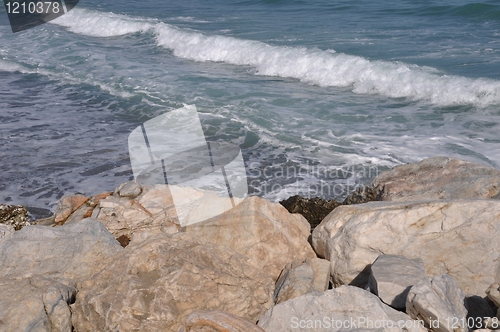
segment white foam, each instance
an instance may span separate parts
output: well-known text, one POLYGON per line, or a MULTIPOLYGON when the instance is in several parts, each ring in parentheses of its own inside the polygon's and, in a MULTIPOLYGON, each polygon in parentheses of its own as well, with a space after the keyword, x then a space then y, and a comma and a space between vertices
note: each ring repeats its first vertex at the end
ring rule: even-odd
POLYGON ((57 80, 63 83, 76 84, 85 84, 97 87, 113 95, 125 98, 129 98, 134 96, 134 94, 117 89, 111 85, 95 79, 90 75, 83 77, 74 77, 67 73, 57 72, 42 68, 34 68, 34 69, 9 61, 0 59, 0 71, 15 72, 19 72, 25 74, 36 74, 57 80))
POLYGON ((474 79, 436 74, 435 70, 395 62, 371 61, 361 57, 318 50, 272 46, 264 43, 221 36, 206 36, 200 33, 188 32, 160 23, 155 28, 159 45, 171 49, 176 56, 197 61, 208 61, 221 62, 238 65, 246 65, 254 67, 259 75, 295 78, 303 82, 324 86, 341 87, 352 87, 352 92, 360 94, 379 94, 394 98, 409 98, 415 100, 427 100, 436 105, 450 105, 471 104, 481 107, 493 104, 500 104, 500 82, 489 79, 474 79))
POLYGON ((16 63, 5 60, 0 59, 0 71, 11 72, 25 72, 25 68, 22 66, 16 63))
POLYGON ((50 22, 67 28, 69 31, 80 34, 97 37, 109 37, 118 36, 140 32, 144 32, 150 29, 155 25, 149 20, 138 18, 133 18, 128 16, 111 13, 107 13, 75 8, 64 15, 50 22))
POLYGON ((254 67, 257 75, 294 78, 306 83, 328 87, 350 87, 353 93, 362 94, 378 94, 393 98, 408 98, 412 100, 425 100, 439 106, 458 105, 473 105, 479 107, 500 104, 500 81, 482 78, 476 79, 440 74, 436 69, 405 64, 400 62, 372 61, 362 57, 338 53, 332 50, 323 50, 294 47, 274 46, 261 42, 218 35, 207 35, 186 29, 182 29, 150 19, 136 18, 124 15, 75 8, 65 15, 51 22, 65 27, 75 33, 98 37, 108 37, 140 32, 150 32, 155 33, 158 45, 171 50, 175 56, 201 62, 209 61, 254 67))

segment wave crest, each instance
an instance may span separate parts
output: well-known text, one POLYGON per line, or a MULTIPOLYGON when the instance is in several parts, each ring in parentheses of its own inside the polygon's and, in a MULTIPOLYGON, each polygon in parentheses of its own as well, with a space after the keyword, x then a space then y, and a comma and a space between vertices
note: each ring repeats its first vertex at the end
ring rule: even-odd
POLYGON ((500 81, 482 78, 474 79, 457 76, 440 75, 434 69, 405 64, 400 62, 372 61, 362 57, 322 50, 294 47, 274 46, 262 42, 217 35, 210 35, 179 28, 150 19, 133 18, 128 16, 80 9, 75 9, 67 14, 51 22, 65 27, 74 33, 98 37, 108 37, 140 32, 154 33, 158 45, 171 50, 175 56, 190 60, 220 62, 236 65, 252 66, 258 75, 293 78, 306 83, 328 87, 350 87, 353 93, 362 94, 378 94, 392 98, 407 98, 413 100, 425 100, 440 106, 463 105, 473 105, 479 107, 500 104, 500 81))

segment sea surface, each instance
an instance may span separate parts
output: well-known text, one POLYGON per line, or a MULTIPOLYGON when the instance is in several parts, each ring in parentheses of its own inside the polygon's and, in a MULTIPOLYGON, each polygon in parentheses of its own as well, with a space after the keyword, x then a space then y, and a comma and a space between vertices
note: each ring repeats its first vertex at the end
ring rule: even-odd
POLYGON ((184 105, 196 105, 207 140, 239 143, 245 160, 250 193, 277 201, 295 194, 341 199, 358 185, 366 183, 378 173, 391 167, 441 154, 500 168, 500 1, 475 2, 454 0, 402 1, 259 0, 112 1, 81 0, 77 7, 55 21, 15 34, 10 30, 4 6, 0 13, 0 202, 29 206, 35 215, 51 210, 62 195, 77 193, 89 195, 113 189, 121 183, 133 179, 127 144, 128 135, 145 121, 184 105))

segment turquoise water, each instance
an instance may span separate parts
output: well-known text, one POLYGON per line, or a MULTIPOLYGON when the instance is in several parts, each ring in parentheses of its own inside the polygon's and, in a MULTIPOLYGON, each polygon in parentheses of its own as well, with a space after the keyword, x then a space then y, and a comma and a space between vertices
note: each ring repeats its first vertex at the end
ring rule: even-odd
POLYGON ((56 21, 16 34, 10 32, 4 8, 0 9, 0 170, 0 201, 52 209, 59 196, 68 193, 92 194, 111 189, 132 178, 127 145, 128 134, 144 121, 185 104, 196 104, 206 136, 211 140, 231 141, 240 144, 244 155, 252 194, 276 200, 295 194, 341 199, 347 192, 389 167, 438 155, 452 156, 499 168, 500 162, 499 110, 500 102, 500 5, 497 0, 475 3, 464 1, 376 1, 210 1, 93 1, 83 1, 73 10, 56 21))

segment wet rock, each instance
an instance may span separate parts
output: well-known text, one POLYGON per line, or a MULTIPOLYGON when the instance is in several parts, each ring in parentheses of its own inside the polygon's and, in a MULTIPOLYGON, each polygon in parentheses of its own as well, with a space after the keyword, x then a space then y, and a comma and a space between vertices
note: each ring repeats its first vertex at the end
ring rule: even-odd
POLYGON ((433 331, 448 332, 463 332, 468 331, 467 310, 464 304, 465 294, 458 288, 458 284, 449 275, 444 274, 431 278, 424 278, 410 289, 407 299, 406 306, 406 311, 410 317, 414 319, 423 320, 428 328, 433 331))
POLYGON ((25 207, 12 205, 0 204, 0 224, 4 224, 13 226, 16 231, 21 229, 26 226, 30 225, 28 214, 28 212, 25 207))
POLYGON ((200 310, 192 313, 187 317, 184 325, 179 332, 254 332, 266 332, 256 325, 246 320, 234 315, 224 312, 216 310, 200 310))
POLYGON ((213 244, 184 233, 178 233, 171 236, 160 234, 141 243, 132 242, 125 249, 101 264, 106 267, 83 283, 79 290, 73 312, 73 323, 77 331, 103 331, 108 330, 131 331, 178 331, 184 324, 188 315, 197 310, 220 310, 254 322, 273 304, 272 297, 274 282, 270 277, 249 263, 247 258, 226 247, 213 244))
POLYGON ((360 204, 374 201, 378 201, 382 200, 383 186, 365 185, 367 186, 362 186, 358 187, 355 191, 349 194, 342 203, 342 205, 360 204))
POLYGON ((403 256, 391 255, 381 255, 371 264, 370 275, 368 285, 369 290, 380 298, 385 303, 397 309, 404 309, 406 305, 406 298, 411 287, 425 276, 424 262, 420 259, 409 259, 403 256))
POLYGON ((329 201, 319 198, 304 198, 298 195, 296 195, 287 199, 279 202, 291 213, 298 213, 304 216, 311 226, 311 229, 313 229, 335 208, 341 204, 333 199, 329 201))

